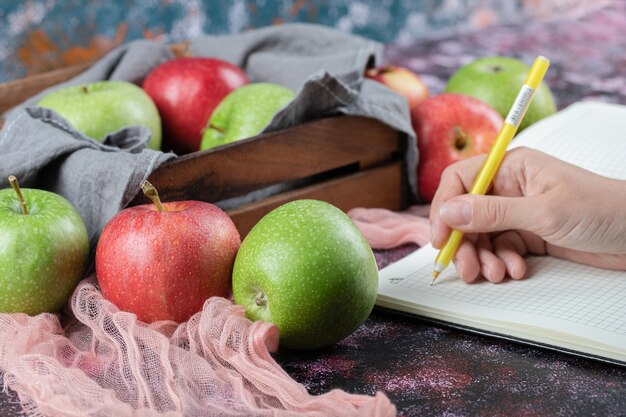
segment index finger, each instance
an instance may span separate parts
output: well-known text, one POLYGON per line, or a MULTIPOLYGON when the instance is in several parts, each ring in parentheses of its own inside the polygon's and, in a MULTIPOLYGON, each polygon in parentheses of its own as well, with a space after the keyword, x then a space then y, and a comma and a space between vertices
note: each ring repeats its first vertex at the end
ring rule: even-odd
POLYGON ((440 183, 432 202, 430 211, 431 231, 431 240, 434 247, 439 248, 444 244, 450 232, 450 228, 442 221, 439 214, 440 208, 447 201, 455 197, 469 192, 475 177, 487 155, 483 154, 460 161, 449 166, 445 169, 441 177, 440 183))

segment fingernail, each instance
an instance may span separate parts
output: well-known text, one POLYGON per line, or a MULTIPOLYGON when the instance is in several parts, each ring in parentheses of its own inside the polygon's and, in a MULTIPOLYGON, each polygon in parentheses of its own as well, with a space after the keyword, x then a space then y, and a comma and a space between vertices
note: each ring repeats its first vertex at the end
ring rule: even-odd
POLYGON ((444 204, 440 209, 440 214, 444 221, 450 225, 468 225, 471 220, 471 208, 469 203, 462 201, 453 201, 444 204))
POLYGON ((487 279, 489 281, 493 282, 492 278, 491 269, 485 265, 481 265, 482 269, 481 274, 482 272, 483 277, 487 279))

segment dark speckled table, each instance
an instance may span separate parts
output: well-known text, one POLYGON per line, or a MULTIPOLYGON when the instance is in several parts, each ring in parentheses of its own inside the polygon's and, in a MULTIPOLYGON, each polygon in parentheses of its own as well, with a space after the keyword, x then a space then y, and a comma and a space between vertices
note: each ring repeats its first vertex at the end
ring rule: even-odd
MULTIPOLYGON (((274 357, 294 379, 301 383, 314 395, 338 388, 354 393, 372 394, 383 391, 396 406, 400 415, 409 416, 445 415, 450 416, 498 415, 525 416, 595 415, 600 416, 626 415, 626 369, 598 362, 452 329, 415 318, 409 318, 375 310, 367 321, 351 336, 332 347, 323 350, 307 352, 280 350, 274 357)), ((555 94, 560 109, 577 100, 595 99, 626 104, 626 1, 572 20, 527 25, 523 28, 512 26, 495 27, 483 32, 418 43, 406 46, 390 45, 387 50, 387 60, 413 69, 422 75, 433 93, 441 92, 449 75, 461 65, 479 56, 496 55, 514 55, 530 63, 537 54, 547 55, 553 62, 546 79, 555 94)), ((20 409, 15 393, 0 394, 0 416, 17 416, 20 409)), ((413 245, 394 250, 376 252, 380 268, 416 250, 413 245)))
MULTIPOLYGON (((359 330, 333 347, 317 351, 305 352, 281 350, 274 357, 294 379, 306 386, 310 393, 317 394, 339 387, 351 393, 374 394, 377 390, 386 393, 403 416, 555 416, 584 415, 611 416, 626 415, 626 367, 620 367, 446 327, 414 317, 406 317, 376 309, 359 330)), ((383 266, 417 248, 408 246, 397 250, 376 253, 379 266, 383 266)))

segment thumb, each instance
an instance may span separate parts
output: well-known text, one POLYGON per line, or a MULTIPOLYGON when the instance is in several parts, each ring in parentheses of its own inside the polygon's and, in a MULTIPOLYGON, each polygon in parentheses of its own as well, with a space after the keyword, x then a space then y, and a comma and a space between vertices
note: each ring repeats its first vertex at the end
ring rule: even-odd
POLYGON ((451 199, 440 207, 440 217, 450 227, 465 233, 483 233, 515 229, 531 231, 536 230, 537 217, 532 214, 538 204, 530 197, 509 197, 474 195, 468 194, 451 199))

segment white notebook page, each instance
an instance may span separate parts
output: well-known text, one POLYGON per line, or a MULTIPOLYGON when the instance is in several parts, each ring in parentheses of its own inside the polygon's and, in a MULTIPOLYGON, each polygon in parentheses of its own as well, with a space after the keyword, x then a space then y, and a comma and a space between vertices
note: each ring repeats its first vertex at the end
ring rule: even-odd
POLYGON ((551 117, 544 119, 521 132, 512 142, 508 149, 524 146, 540 150, 565 161, 601 175, 618 179, 626 179, 626 106, 613 104, 594 102, 580 102, 573 105, 551 117))
POLYGON ((546 256, 527 258, 529 278, 518 281, 508 280, 498 285, 483 280, 473 284, 462 283, 452 266, 443 272, 434 286, 430 286, 433 266, 437 251, 429 245, 380 271, 377 305, 415 313, 434 318, 552 344, 556 343, 575 350, 575 345, 595 346, 607 351, 620 352, 626 350, 626 272, 604 270, 546 256))

